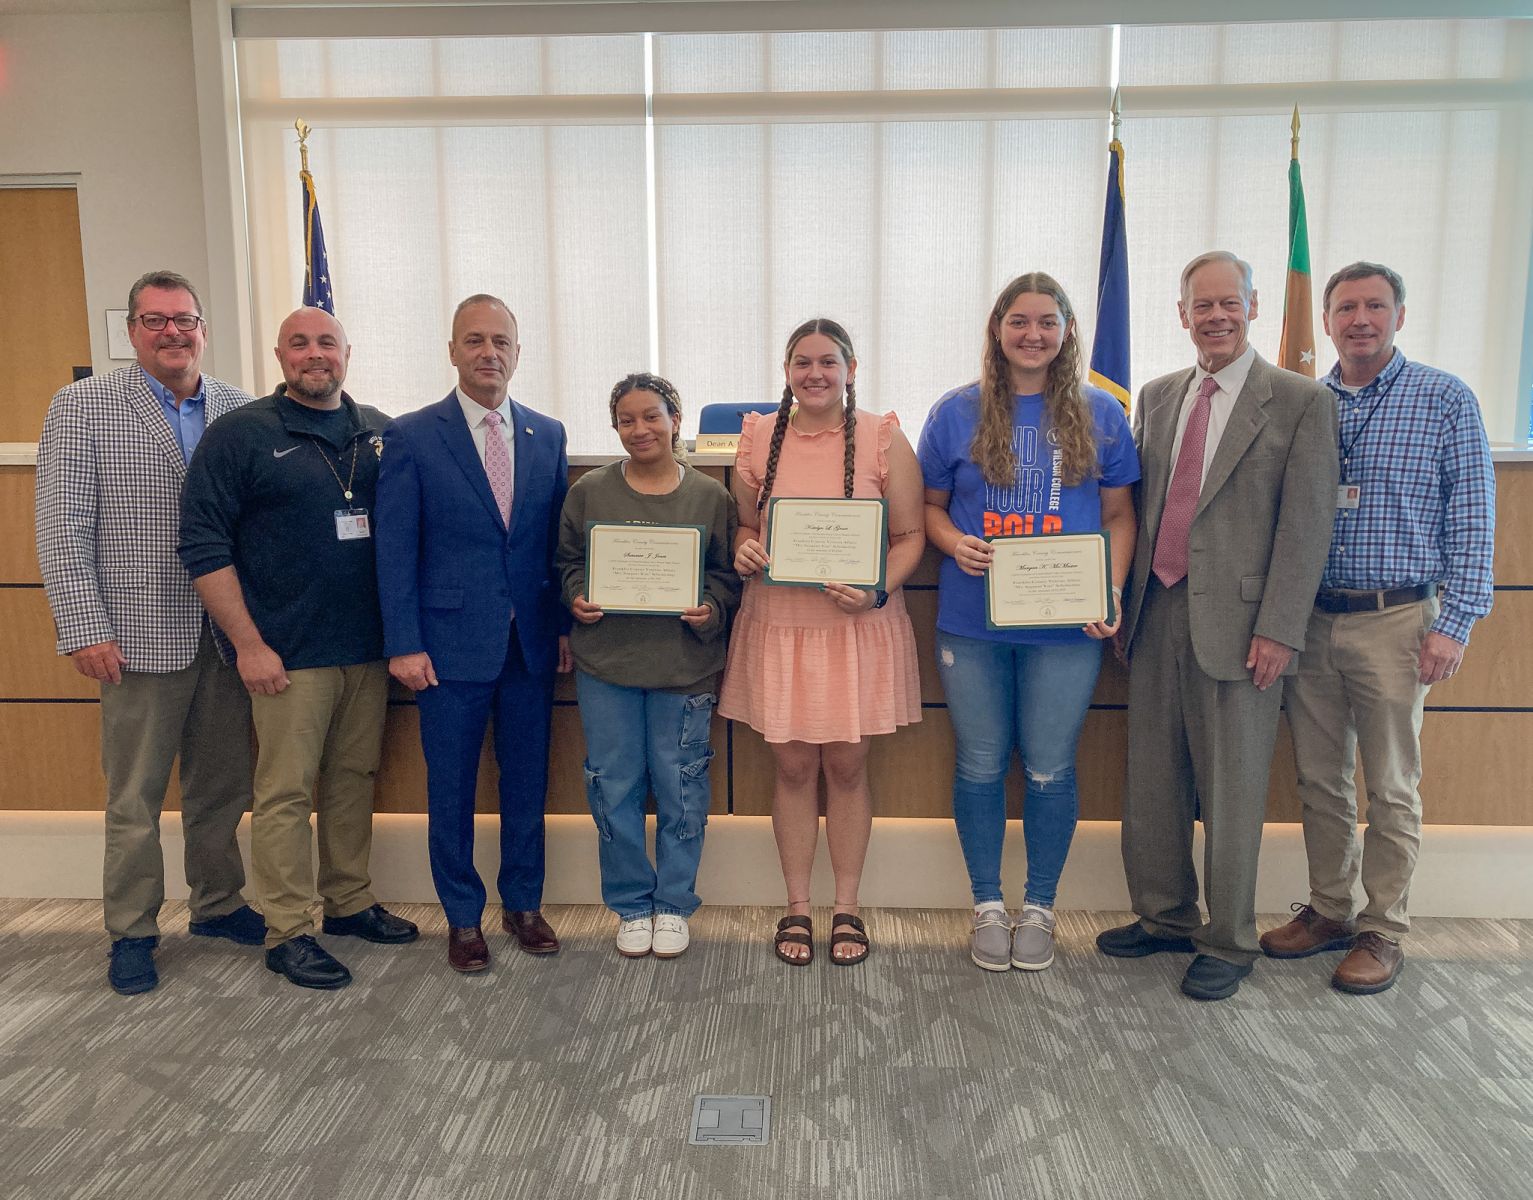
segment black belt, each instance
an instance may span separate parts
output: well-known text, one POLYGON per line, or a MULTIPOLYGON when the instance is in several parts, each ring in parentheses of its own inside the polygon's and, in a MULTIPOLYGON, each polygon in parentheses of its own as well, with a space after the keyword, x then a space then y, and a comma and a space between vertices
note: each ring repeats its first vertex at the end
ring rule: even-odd
POLYGON ((1369 611, 1378 611, 1392 607, 1423 601, 1435 595, 1437 591, 1437 583, 1428 583, 1409 587, 1377 591, 1346 591, 1322 589, 1316 597, 1315 607, 1329 613, 1351 613, 1369 611))

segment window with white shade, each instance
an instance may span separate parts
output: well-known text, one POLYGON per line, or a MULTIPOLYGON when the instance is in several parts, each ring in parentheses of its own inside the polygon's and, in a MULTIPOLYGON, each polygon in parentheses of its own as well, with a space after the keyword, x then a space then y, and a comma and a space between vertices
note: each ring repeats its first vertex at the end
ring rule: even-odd
POLYGON ((1361 257, 1395 266, 1409 286, 1402 350, 1464 377, 1481 398, 1493 436, 1510 440, 1521 359, 1533 207, 1533 21, 1440 20, 978 30, 449 38, 241 39, 238 57, 257 345, 266 346, 302 289, 302 244, 294 118, 311 122, 310 156, 324 218, 338 310, 356 345, 350 384, 356 396, 396 414, 441 398, 454 381, 445 349, 452 306, 474 290, 501 294, 519 315, 524 354, 512 392, 566 422, 572 451, 615 451, 605 405, 612 382, 631 370, 657 369, 679 385, 691 420, 704 402, 776 399, 784 337, 800 320, 823 314, 845 323, 858 346, 860 404, 898 412, 912 438, 939 394, 976 376, 984 320, 995 292, 1020 271, 1049 270, 1075 300, 1088 347, 1093 323, 1112 84, 1122 83, 1135 387, 1192 359, 1174 307, 1181 265, 1208 247, 1230 248, 1253 262, 1261 305, 1251 336, 1261 354, 1276 358, 1286 266, 1290 111, 1298 102, 1316 304, 1328 272, 1361 257))

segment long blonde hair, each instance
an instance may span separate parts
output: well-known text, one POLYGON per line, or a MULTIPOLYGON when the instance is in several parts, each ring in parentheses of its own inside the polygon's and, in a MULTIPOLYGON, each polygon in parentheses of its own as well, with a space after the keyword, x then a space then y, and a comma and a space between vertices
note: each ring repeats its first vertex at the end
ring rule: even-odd
POLYGON ((1059 283, 1044 272, 1029 272, 1011 281, 996 299, 987 322, 980 380, 980 417, 969 453, 989 483, 1002 486, 1013 481, 1016 465, 1013 443, 1014 409, 1008 362, 1004 355, 999 336, 1001 320, 1020 296, 1028 294, 1046 295, 1057 304, 1068 330, 1058 353, 1047 369, 1044 394, 1048 425, 1061 455, 1060 483, 1069 487, 1100 473, 1093 417, 1082 386, 1082 361, 1074 309, 1059 283))

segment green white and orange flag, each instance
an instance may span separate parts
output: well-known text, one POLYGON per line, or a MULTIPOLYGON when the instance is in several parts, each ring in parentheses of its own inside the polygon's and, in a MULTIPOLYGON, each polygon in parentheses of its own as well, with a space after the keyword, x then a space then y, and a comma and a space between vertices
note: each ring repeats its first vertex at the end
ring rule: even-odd
POLYGON ((1299 112, 1295 105, 1292 122, 1291 159, 1289 171, 1289 251, 1283 323, 1277 364, 1285 369, 1313 378, 1316 374, 1312 306, 1311 277, 1305 201, 1298 154, 1299 132, 1299 112))

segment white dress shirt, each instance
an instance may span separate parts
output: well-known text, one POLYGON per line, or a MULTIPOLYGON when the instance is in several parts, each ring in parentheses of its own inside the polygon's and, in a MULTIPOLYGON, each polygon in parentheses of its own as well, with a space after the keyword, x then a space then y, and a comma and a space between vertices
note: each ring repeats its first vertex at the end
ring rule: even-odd
POLYGON ((489 410, 469 397, 459 387, 455 393, 462 410, 481 462, 485 459, 486 438, 489 428, 485 420, 490 411, 499 412, 501 419, 499 432, 506 446, 514 480, 515 460, 515 439, 514 418, 509 397, 495 410, 489 410))
MULTIPOLYGON (((1205 442, 1200 487, 1218 448, 1236 400, 1246 383, 1255 355, 1254 347, 1248 345, 1244 353, 1212 376, 1218 386, 1210 399, 1210 417, 1205 442)), ((1171 457, 1172 467, 1178 462, 1184 433, 1203 381, 1210 373, 1199 366, 1195 370, 1180 407, 1171 457)))

